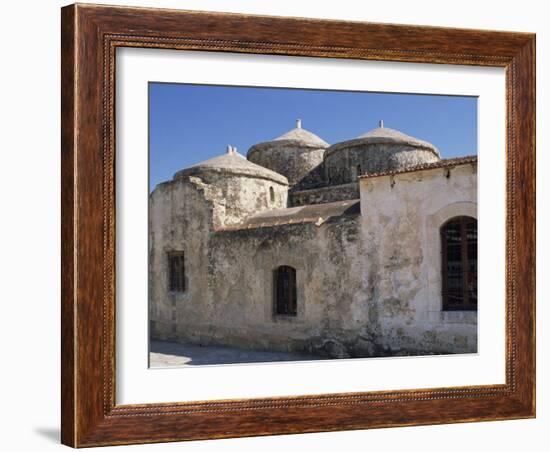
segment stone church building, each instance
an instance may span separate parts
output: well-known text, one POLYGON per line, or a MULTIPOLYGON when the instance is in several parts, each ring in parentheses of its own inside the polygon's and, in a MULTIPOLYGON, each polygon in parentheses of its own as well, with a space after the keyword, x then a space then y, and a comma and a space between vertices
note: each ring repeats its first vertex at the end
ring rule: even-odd
POLYGON ((149 285, 151 338, 205 345, 227 345, 252 349, 303 352, 332 357, 358 357, 477 352, 477 157, 442 159, 434 145, 383 126, 348 141, 331 144, 301 127, 299 119, 295 128, 273 140, 253 145, 245 157, 230 146, 225 154, 177 172, 170 181, 159 184, 149 196, 149 285))

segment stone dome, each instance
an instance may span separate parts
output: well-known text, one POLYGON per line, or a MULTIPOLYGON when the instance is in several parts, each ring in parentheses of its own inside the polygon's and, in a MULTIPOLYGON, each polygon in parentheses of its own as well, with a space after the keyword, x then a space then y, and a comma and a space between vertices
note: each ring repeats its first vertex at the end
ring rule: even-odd
POLYGON ((242 155, 237 152, 236 148, 228 146, 226 153, 217 157, 204 161, 192 166, 179 171, 174 175, 174 179, 179 179, 191 176, 199 176, 208 173, 215 173, 219 175, 223 174, 249 177, 259 179, 263 179, 279 183, 279 184, 288 185, 288 181, 284 176, 252 162, 248 160, 242 155))
MULTIPOLYGON (((311 132, 307 130, 302 128, 300 118, 296 122, 296 127, 293 129, 276 138, 271 142, 292 141, 299 144, 304 147, 321 148, 325 148, 330 145, 318 136, 311 132)), ((255 146, 260 146, 263 144, 269 144, 270 142, 266 143, 261 143, 255 146)))
POLYGON ((270 141, 259 143, 252 146, 247 153, 247 157, 250 161, 274 171, 287 177, 290 185, 294 185, 304 178, 315 168, 322 163, 325 149, 330 145, 318 136, 302 127, 300 118, 296 122, 296 127, 280 136, 270 141))
POLYGON ((413 166, 440 161, 440 155, 438 150, 433 144, 407 135, 397 130, 385 127, 381 120, 379 127, 359 136, 354 139, 334 144, 326 150, 324 157, 325 174, 330 185, 354 182, 360 174, 370 174, 404 169, 413 166))

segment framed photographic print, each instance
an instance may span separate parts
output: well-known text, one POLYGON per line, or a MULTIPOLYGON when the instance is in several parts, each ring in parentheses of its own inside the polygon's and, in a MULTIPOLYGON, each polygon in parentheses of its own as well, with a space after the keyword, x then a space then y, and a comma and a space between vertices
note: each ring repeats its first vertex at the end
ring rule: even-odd
POLYGON ((75 4, 62 9, 62 443, 78 447, 535 417, 535 38, 533 34, 75 4))

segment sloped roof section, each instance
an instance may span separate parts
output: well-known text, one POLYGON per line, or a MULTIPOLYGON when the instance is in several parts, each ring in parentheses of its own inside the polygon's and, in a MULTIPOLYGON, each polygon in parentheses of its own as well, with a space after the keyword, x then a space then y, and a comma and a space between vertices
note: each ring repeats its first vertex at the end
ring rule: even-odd
POLYGON ((302 206, 283 209, 277 209, 265 211, 252 216, 247 219, 241 224, 223 227, 221 231, 241 230, 288 225, 299 224, 313 223, 319 226, 331 219, 356 216, 360 214, 360 200, 356 199, 328 203, 302 206))
POLYGON ((237 152, 235 148, 228 146, 227 153, 202 162, 177 172, 173 178, 178 179, 194 175, 198 175, 205 172, 214 172, 260 178, 274 181, 288 186, 288 181, 286 177, 273 171, 259 165, 253 163, 248 160, 242 155, 237 152))

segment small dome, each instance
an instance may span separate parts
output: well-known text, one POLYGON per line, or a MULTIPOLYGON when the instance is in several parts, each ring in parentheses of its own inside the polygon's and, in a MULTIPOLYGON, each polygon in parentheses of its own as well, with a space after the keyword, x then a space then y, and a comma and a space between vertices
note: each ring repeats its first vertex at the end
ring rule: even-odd
POLYGON ((384 127, 381 120, 379 127, 372 130, 354 139, 334 144, 325 151, 324 158, 325 176, 330 185, 336 185, 350 183, 356 181, 358 176, 365 174, 370 174, 398 170, 424 164, 432 163, 440 160, 440 154, 436 147, 430 143, 407 135, 394 129, 384 127))
POLYGON ((296 127, 292 129, 280 136, 270 141, 262 142, 253 145, 248 151, 247 156, 250 160, 251 155, 264 149, 286 145, 291 145, 296 147, 305 148, 322 149, 326 148, 330 145, 315 134, 307 130, 302 128, 301 119, 296 119, 296 127))
POLYGON ((227 153, 202 162, 177 172, 174 176, 174 180, 189 176, 199 175, 206 172, 213 172, 230 174, 270 180, 281 184, 288 185, 287 178, 275 172, 249 161, 242 155, 237 152, 235 148, 228 146, 227 153))
POLYGON ((430 143, 405 134, 395 129, 384 127, 382 120, 380 126, 361 135, 354 139, 338 143, 330 147, 326 152, 326 156, 337 150, 353 146, 375 144, 403 145, 410 146, 415 148, 428 150, 432 152, 439 158, 440 154, 438 150, 434 145, 430 143))
POLYGON ((291 186, 300 182, 322 163, 325 149, 330 145, 313 133, 301 127, 301 119, 297 119, 295 128, 270 141, 258 143, 252 146, 247 153, 247 158, 251 161, 285 176, 288 180, 291 186))

